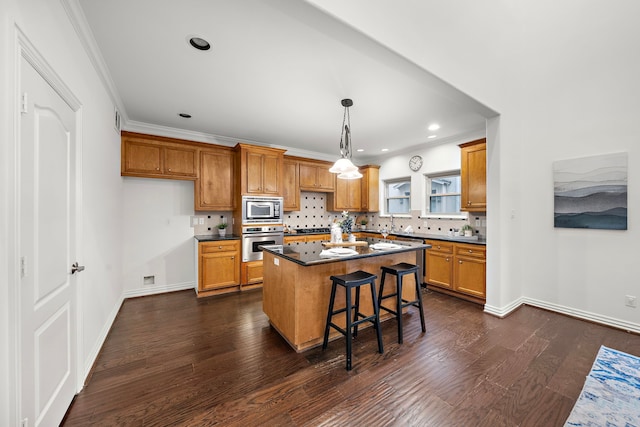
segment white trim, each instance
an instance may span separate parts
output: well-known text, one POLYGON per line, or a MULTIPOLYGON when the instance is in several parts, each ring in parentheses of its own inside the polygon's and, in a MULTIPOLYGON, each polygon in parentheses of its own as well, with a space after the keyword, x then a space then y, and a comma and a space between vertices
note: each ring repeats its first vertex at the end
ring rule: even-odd
POLYGON ((523 297, 522 299, 525 304, 559 313, 600 324, 624 330, 628 332, 640 333, 640 324, 626 321, 620 319, 578 309, 557 304, 543 301, 531 298, 523 297))
POLYGON ((88 377, 109 333, 119 311, 124 301, 124 297, 120 297, 119 301, 115 304, 113 309, 106 318, 102 328, 95 341, 84 362, 82 378, 83 383, 88 377))
POLYGON ((620 319, 566 306, 526 297, 521 297, 502 307, 496 307, 485 304, 484 308, 484 312, 501 318, 504 318, 523 305, 527 305, 557 313, 566 315, 583 320, 592 322, 634 333, 640 333, 640 324, 626 321, 620 319))
POLYGON ((495 307, 488 304, 485 304, 484 308, 484 312, 498 317, 503 318, 510 314, 525 303, 522 298, 518 298, 510 303, 503 307, 495 307))
POLYGON ((128 122, 128 116, 105 61, 102 55, 81 7, 78 0, 60 0, 61 3, 90 61, 104 85, 106 90, 115 106, 119 111, 123 122, 128 122))
POLYGON ((196 285, 195 281, 186 282, 173 284, 148 287, 141 288, 125 291, 123 294, 123 299, 145 296, 153 295, 184 290, 190 290, 195 289, 196 285))

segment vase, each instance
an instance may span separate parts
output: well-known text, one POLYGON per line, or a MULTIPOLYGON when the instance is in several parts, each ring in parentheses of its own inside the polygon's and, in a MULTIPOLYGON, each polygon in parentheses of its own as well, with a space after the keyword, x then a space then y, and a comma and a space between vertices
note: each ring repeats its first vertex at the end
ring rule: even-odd
POLYGON ((219 235, 221 237, 225 237, 226 235, 226 229, 218 229, 219 235))
POLYGON ((349 234, 348 237, 348 242, 351 243, 355 242, 356 240, 356 238, 354 234, 349 234))
POLYGON ((331 243, 342 243, 342 231, 340 227, 332 227, 331 230, 331 243))

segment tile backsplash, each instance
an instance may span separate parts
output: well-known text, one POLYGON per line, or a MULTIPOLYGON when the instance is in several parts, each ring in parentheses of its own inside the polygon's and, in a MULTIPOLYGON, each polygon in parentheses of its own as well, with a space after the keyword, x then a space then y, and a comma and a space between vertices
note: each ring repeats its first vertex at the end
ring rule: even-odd
MULTIPOLYGON (((330 227, 334 220, 342 217, 342 212, 331 212, 326 210, 326 201, 327 197, 325 193, 302 192, 300 202, 301 206, 300 211, 284 212, 284 223, 292 229, 303 228, 321 228, 330 227)), ((474 233, 482 238, 486 237, 486 215, 470 214, 469 219, 454 219, 420 218, 421 211, 412 211, 410 217, 402 217, 394 218, 394 223, 401 231, 410 225, 415 232, 428 234, 447 235, 451 231, 460 229, 464 224, 469 224, 474 228, 474 233)), ((377 230, 386 226, 391 228, 391 220, 389 216, 381 216, 377 213, 369 213, 349 212, 358 219, 363 218, 368 220, 367 229, 377 230)))
MULTIPOLYGON (((305 228, 328 228, 337 219, 342 218, 342 212, 326 211, 327 199, 326 193, 302 192, 300 202, 301 207, 299 211, 284 212, 283 223, 292 229, 305 228)), ((469 219, 420 218, 421 211, 412 211, 410 217, 394 217, 394 223, 398 229, 403 230, 411 224, 414 232, 427 234, 446 235, 451 231, 460 229, 464 224, 471 224, 475 234, 482 238, 486 238, 486 215, 470 214, 469 219)), ((197 224, 193 226, 195 235, 206 235, 217 234, 217 225, 221 222, 230 222, 232 218, 232 212, 207 212, 205 213, 196 213, 195 218, 203 220, 203 224, 197 224)), ((371 213, 349 212, 349 214, 355 216, 357 220, 364 218, 368 219, 367 230, 379 230, 385 227, 391 228, 391 220, 389 216, 381 216, 377 213, 371 213)))

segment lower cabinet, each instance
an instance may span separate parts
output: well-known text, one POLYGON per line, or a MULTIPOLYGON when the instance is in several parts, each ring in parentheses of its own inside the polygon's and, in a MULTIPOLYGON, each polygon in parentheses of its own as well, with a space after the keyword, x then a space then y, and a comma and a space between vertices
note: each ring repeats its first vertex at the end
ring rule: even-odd
POLYGON ((426 251, 425 275, 424 281, 436 290, 478 303, 484 304, 486 296, 486 247, 482 245, 433 240, 425 240, 433 247, 426 251))
POLYGON ((198 247, 198 297, 202 297, 239 290, 240 282, 240 246, 241 242, 238 240, 226 240, 222 241, 199 242, 198 247))
POLYGON ((244 262, 243 261, 241 271, 241 289, 246 290, 262 286, 263 278, 263 260, 256 261, 244 262))

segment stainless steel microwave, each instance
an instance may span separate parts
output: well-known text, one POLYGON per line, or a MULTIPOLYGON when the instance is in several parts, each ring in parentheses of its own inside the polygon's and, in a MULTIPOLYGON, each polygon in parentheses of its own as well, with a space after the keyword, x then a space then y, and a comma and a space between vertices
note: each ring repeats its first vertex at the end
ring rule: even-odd
POLYGON ((279 224, 283 223, 283 197, 262 197, 242 196, 242 224, 257 224, 262 223, 275 224, 279 224))

